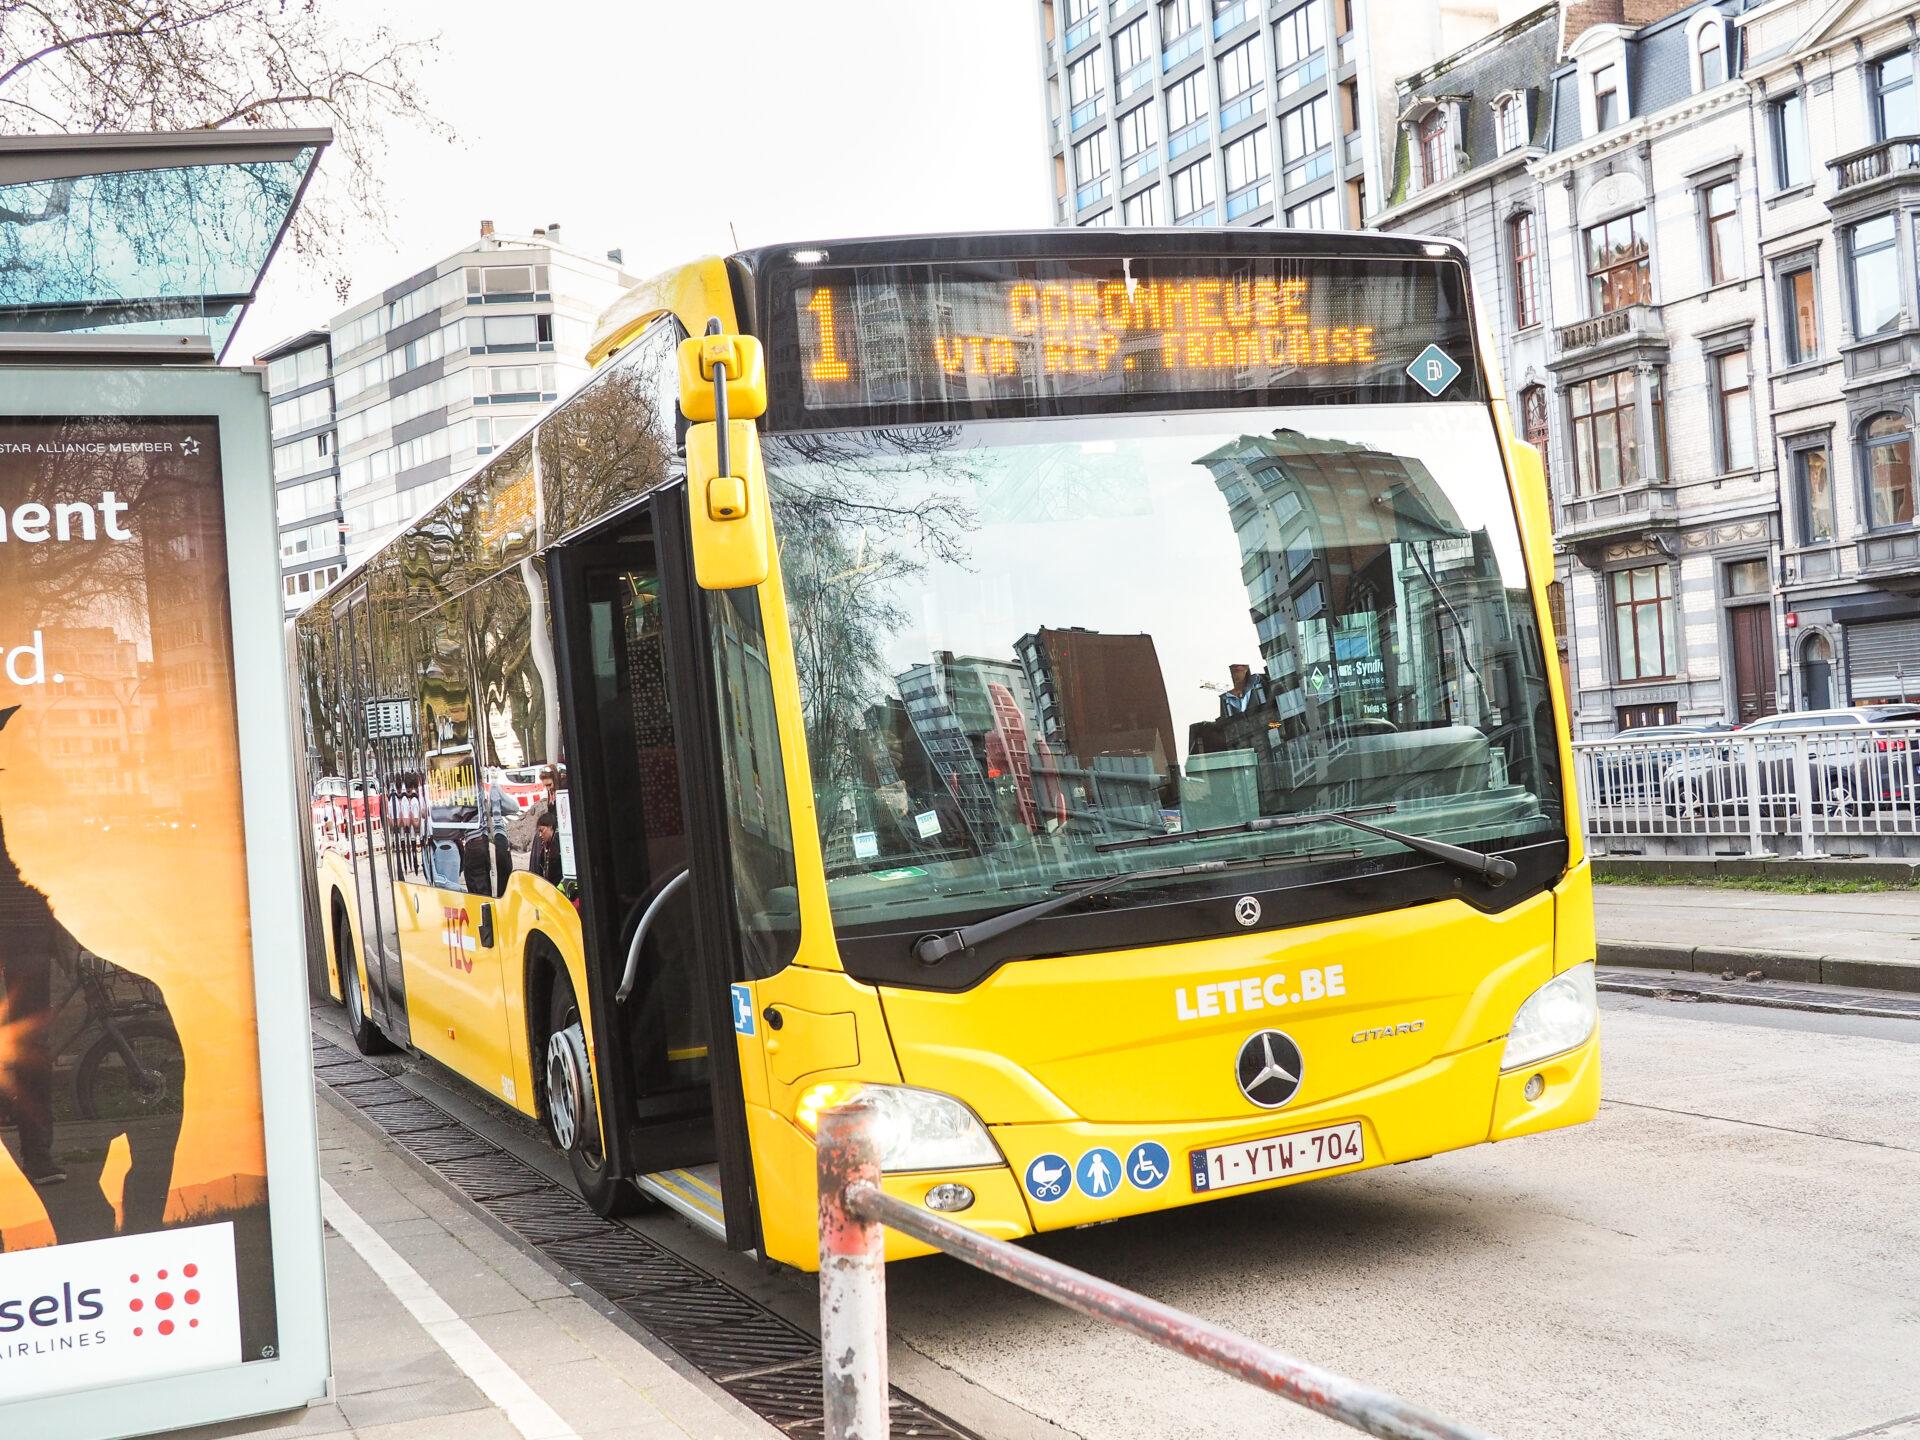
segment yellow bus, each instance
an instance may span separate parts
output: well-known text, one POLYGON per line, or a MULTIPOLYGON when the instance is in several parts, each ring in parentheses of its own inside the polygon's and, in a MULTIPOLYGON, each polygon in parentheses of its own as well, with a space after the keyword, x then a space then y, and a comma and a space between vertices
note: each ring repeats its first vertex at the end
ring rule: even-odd
POLYGON ((325 595, 294 626, 307 751, 317 948, 360 1048, 407 1047, 545 1126, 597 1210, 666 1203, 737 1247, 803 1268, 816 1264, 814 1129, 822 1112, 863 1090, 880 1102, 888 1190, 1003 1238, 1078 1226, 1529 1135, 1591 1119, 1600 1089, 1591 897, 1545 592, 1553 569, 1545 487, 1479 339, 1463 254, 1451 244, 1375 235, 1171 230, 955 235, 767 247, 686 265, 632 291, 601 321, 590 380, 325 595))

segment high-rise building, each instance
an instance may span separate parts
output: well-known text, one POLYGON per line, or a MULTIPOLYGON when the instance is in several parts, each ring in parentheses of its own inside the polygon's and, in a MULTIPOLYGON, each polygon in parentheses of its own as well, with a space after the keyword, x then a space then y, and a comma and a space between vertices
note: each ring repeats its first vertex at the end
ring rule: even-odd
POLYGON ((1513 5, 1510 0, 1438 0, 1414 5, 1373 0, 1038 0, 1054 219, 1068 225, 1213 225, 1359 228, 1389 182, 1392 155, 1380 142, 1393 134, 1394 80, 1492 28, 1513 5))
POLYGON ((499 447, 587 374, 586 352, 598 315, 632 283, 616 250, 596 257, 561 246, 557 224, 522 238, 499 235, 484 221, 477 241, 257 357, 267 366, 286 605, 298 608, 447 493, 477 461, 499 447))

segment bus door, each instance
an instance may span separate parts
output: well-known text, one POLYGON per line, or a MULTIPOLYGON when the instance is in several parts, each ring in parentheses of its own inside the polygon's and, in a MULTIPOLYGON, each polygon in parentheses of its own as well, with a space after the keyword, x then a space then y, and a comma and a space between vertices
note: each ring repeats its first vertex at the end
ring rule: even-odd
POLYGON ((386 774, 380 753, 379 708, 371 700, 378 694, 373 667, 372 616, 364 588, 340 607, 336 635, 340 664, 347 756, 347 794, 342 801, 354 875, 360 943, 368 976, 367 1011, 388 1037, 404 1044, 409 1037, 400 954, 394 916, 386 774))
POLYGON ((647 1191, 723 1237, 730 1209, 737 1229, 747 1224, 744 1118, 728 1013, 725 963, 695 937, 702 907, 724 902, 719 864, 699 858, 715 848, 709 819, 720 785, 687 706, 711 681, 692 661, 686 628, 694 621, 684 558, 684 517, 675 491, 624 515, 612 532, 551 552, 568 729, 571 835, 580 882, 603 1116, 609 1117, 609 1159, 647 1191))

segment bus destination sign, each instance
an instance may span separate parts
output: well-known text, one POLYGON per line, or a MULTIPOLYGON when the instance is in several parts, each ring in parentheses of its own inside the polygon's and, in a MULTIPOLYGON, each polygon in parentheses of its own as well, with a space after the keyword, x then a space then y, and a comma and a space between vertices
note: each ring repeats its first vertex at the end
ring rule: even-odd
MULTIPOLYGON (((793 286, 793 312, 802 403, 810 411, 902 406, 914 408, 1110 397, 1199 397, 1230 392, 1324 389, 1344 400, 1426 400, 1437 397, 1405 373, 1413 359, 1435 343, 1464 362, 1473 348, 1456 267, 1429 263, 1258 258, 1034 261, 832 269, 801 275, 793 286)), ((1479 398, 1469 366, 1462 379, 1436 398, 1479 398)))

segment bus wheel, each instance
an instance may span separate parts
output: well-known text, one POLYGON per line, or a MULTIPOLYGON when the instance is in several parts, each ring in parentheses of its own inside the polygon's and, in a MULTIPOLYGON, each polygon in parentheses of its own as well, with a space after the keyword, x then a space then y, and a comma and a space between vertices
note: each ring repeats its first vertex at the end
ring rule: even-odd
POLYGON ((592 1073, 581 1016, 566 971, 555 966, 544 1062, 544 1097, 547 1122, 554 1143, 566 1154, 579 1191, 592 1209, 605 1217, 630 1213, 640 1208, 638 1191, 608 1165, 602 1144, 592 1073))
POLYGON ((395 1048, 368 1016, 359 984, 352 931, 343 908, 336 911, 336 961, 349 1032, 358 1051, 364 1055, 389 1053, 395 1048))

